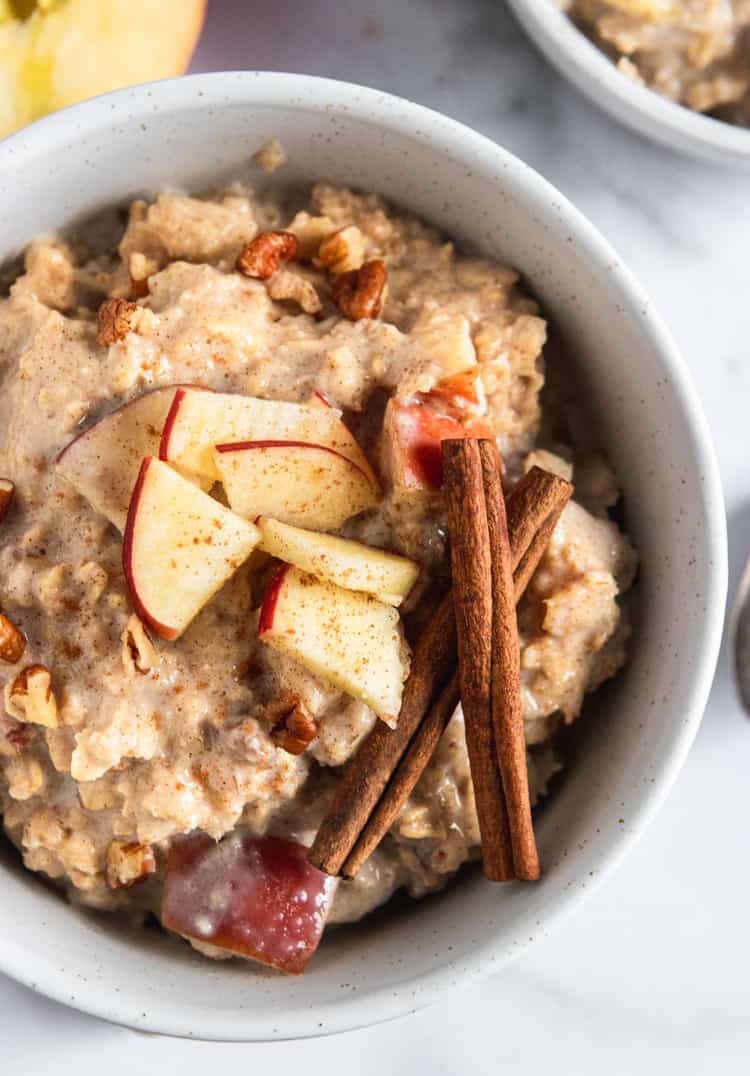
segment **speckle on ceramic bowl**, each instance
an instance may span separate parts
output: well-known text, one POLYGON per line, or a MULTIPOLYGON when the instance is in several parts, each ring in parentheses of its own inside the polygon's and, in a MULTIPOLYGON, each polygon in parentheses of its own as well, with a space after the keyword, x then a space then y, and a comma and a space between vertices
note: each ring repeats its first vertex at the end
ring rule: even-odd
POLYGON ((381 192, 470 246, 518 267, 567 344, 625 492, 628 523, 641 552, 640 607, 628 667, 599 700, 571 769, 537 827, 544 874, 540 884, 492 886, 471 872, 444 893, 328 936, 305 976, 291 980, 233 960, 215 966, 157 930, 133 929, 72 909, 9 856, 0 862, 0 969, 52 998, 138 1029, 222 1040, 264 1040, 318 1035, 381 1021, 417 1008, 494 971, 539 938, 618 864, 660 806, 694 739, 711 682, 721 634, 726 584, 725 524, 718 472, 696 394, 675 345, 636 282, 600 235, 563 197, 524 164, 466 127, 412 104, 369 89, 293 75, 228 72, 123 90, 48 117, 0 144, 0 261, 17 253, 31 238, 108 207, 169 186, 201 191, 224 177, 247 175, 251 156, 271 135, 281 140, 289 156, 283 181, 297 184, 325 178, 381 192))
POLYGON ((527 33, 552 64, 594 103, 623 124, 655 141, 681 153, 730 167, 750 167, 750 130, 692 111, 633 81, 622 74, 605 54, 579 30, 553 0, 507 0, 527 33))

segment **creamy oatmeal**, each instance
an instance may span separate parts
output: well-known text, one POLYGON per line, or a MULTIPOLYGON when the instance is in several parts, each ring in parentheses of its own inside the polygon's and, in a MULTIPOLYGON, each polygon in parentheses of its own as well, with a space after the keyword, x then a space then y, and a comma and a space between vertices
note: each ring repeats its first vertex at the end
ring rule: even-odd
MULTIPOLYGON (((89 248, 87 235, 37 240, 26 251, 24 270, 0 304, 0 608, 0 681, 0 802, 6 831, 28 866, 63 886, 72 900, 96 908, 157 916, 179 932, 189 895, 171 880, 213 841, 224 838, 204 872, 223 877, 227 893, 245 890, 246 876, 236 874, 238 850, 252 858, 272 892, 308 902, 299 915, 311 915, 334 888, 310 882, 303 859, 283 850, 311 844, 345 764, 379 719, 395 725, 413 638, 446 571, 445 509, 439 487, 439 439, 473 429, 494 435, 504 455, 508 488, 533 464, 572 477, 582 493, 565 510, 519 609, 524 716, 531 800, 536 802, 561 764, 554 733, 577 718, 585 697, 624 662, 628 627, 620 599, 632 582, 636 559, 628 540, 606 513, 619 494, 606 462, 562 433, 553 395, 542 406, 546 321, 510 267, 462 255, 440 233, 371 196, 319 183, 306 197, 258 198, 239 184, 217 197, 200 199, 169 192, 131 206, 124 232, 104 253, 89 248)), ((478 848, 477 822, 460 709, 389 834, 354 880, 339 881, 328 923, 357 920, 403 886, 416 898, 442 886, 478 848)), ((201 915, 192 944, 213 956, 228 955, 209 915, 201 915)))
POLYGON ((736 124, 750 123, 750 2, 746 0, 562 0, 562 6, 576 22, 613 60, 625 75, 696 111, 715 114, 736 124))

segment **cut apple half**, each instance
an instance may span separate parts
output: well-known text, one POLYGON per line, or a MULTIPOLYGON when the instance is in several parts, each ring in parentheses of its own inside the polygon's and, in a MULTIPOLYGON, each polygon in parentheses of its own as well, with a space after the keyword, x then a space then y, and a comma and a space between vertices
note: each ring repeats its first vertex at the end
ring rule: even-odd
POLYGON ((390 605, 399 606, 412 588, 419 573, 419 565, 409 559, 357 542, 292 526, 275 519, 262 517, 255 521, 261 535, 260 548, 265 552, 298 568, 303 571, 343 588, 367 593, 390 605))
POLYGON ((403 684, 408 672, 408 648, 403 635, 398 611, 369 595, 348 590, 320 580, 289 565, 282 565, 271 581, 260 614, 258 633, 263 642, 293 658, 315 674, 362 701, 390 726, 395 725, 400 710, 403 684))
POLYGON ((185 473, 202 475, 214 479, 219 478, 212 449, 214 445, 250 441, 278 441, 309 442, 332 449, 350 460, 367 475, 374 487, 378 488, 377 479, 357 442, 343 422, 339 411, 319 402, 313 405, 261 399, 242 395, 215 393, 209 396, 188 388, 177 392, 165 422, 159 455, 185 473))
POLYGON ((318 946, 339 880, 316 869, 307 860, 307 848, 295 842, 275 838, 233 834, 218 842, 200 833, 175 839, 168 854, 160 918, 164 927, 181 935, 296 975, 302 972, 318 946))
MULTIPOLYGON (((69 443, 57 456, 57 472, 70 482, 83 497, 122 532, 124 528, 131 496, 143 457, 157 454, 165 420, 175 395, 176 385, 147 392, 105 416, 69 443)), ((196 388, 196 392, 207 391, 196 388)))
POLYGON ((323 445, 289 441, 252 441, 214 446, 215 465, 233 511, 248 519, 267 515, 284 522, 323 531, 337 528, 350 517, 377 504, 377 496, 368 476, 348 458, 323 445))
POLYGON ((157 458, 149 457, 143 461, 131 499, 123 539, 123 569, 135 609, 143 622, 159 637, 170 640, 177 638, 212 597, 249 556, 258 543, 260 534, 254 525, 234 514, 157 458))

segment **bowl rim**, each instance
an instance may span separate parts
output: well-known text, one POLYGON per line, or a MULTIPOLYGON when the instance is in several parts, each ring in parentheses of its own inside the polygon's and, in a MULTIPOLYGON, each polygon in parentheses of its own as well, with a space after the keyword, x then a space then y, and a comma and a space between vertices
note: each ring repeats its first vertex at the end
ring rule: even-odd
POLYGON ((517 18, 551 64, 597 106, 633 130, 680 152, 732 166, 750 166, 750 130, 702 114, 670 100, 657 92, 630 80, 620 72, 608 57, 579 29, 553 0, 508 0, 517 18))
MULTIPOLYGON (((37 153, 50 153, 74 132, 78 140, 116 125, 121 109, 132 120, 139 110, 153 111, 156 96, 161 110, 175 112, 235 105, 277 106, 356 119, 427 145, 465 163, 468 171, 489 174, 522 188, 530 212, 555 217, 594 264, 615 268, 623 303, 638 309, 700 460, 707 549, 704 600, 706 613, 697 630, 696 659, 685 672, 693 702, 672 732, 667 756, 633 808, 627 833, 603 853, 600 869, 584 890, 574 887, 553 896, 544 934, 619 866, 659 809, 680 770, 699 727, 716 666, 722 634, 727 583, 727 537, 721 481, 708 427, 687 367, 671 335, 632 274, 594 226, 544 178, 507 151, 465 125, 429 109, 375 89, 311 76, 272 72, 218 72, 147 83, 98 97, 45 117, 0 143, 0 165, 32 167, 37 153)), ((0 952, 0 971, 54 1000, 110 1021, 152 1032, 224 1041, 267 1041, 269 1036, 252 1027, 240 1026, 230 1013, 212 1012, 197 1036, 186 1013, 175 1003, 152 1004, 148 1015, 128 1003, 126 994, 102 989, 101 981, 78 982, 75 999, 71 1001, 69 975, 39 953, 32 956, 12 939, 4 939, 0 952)), ((429 1005, 457 986, 467 986, 496 971, 511 957, 492 934, 476 946, 471 959, 458 968, 440 964, 425 974, 401 981, 397 993, 386 986, 299 1014, 281 1038, 304 1038, 381 1023, 429 1005), (318 1028, 322 1012, 326 1019, 324 1032, 318 1028)))

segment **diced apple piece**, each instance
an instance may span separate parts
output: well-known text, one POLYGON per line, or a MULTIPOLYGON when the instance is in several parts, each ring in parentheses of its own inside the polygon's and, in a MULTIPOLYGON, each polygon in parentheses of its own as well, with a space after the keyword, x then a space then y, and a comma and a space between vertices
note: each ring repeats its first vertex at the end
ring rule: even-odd
POLYGON ((231 509, 249 520, 266 514, 285 522, 321 530, 335 529, 350 517, 378 503, 376 493, 367 475, 348 458, 331 449, 321 445, 288 441, 260 441, 217 445, 214 450, 216 468, 225 489, 231 509))
POLYGON ((392 398, 387 404, 383 428, 383 456, 385 469, 396 490, 439 490, 443 480, 441 441, 449 438, 492 437, 492 432, 487 424, 474 416, 472 412, 463 412, 454 406, 446 406, 443 398, 436 392, 402 403, 392 398))
POLYGON ((421 353, 425 353, 437 368, 439 377, 446 379, 477 367, 476 353, 471 335, 471 327, 468 320, 463 314, 448 313, 439 308, 433 310, 429 309, 418 318, 411 330, 410 336, 419 347, 421 353))
POLYGON ((145 393, 104 417, 72 441, 57 457, 57 469, 95 509, 106 517, 122 532, 124 528, 131 495, 143 457, 157 454, 165 420, 175 395, 176 386, 168 386, 145 393))
POLYGON ((123 546, 123 569, 135 608, 142 621, 160 637, 171 640, 177 638, 212 597, 247 558, 258 543, 260 535, 255 526, 231 512, 160 460, 150 457, 144 460, 133 492, 125 528, 123 546))
POLYGON ((388 604, 398 606, 409 593, 419 573, 419 565, 406 558, 353 541, 291 526, 277 520, 262 517, 256 521, 261 537, 260 548, 271 555, 295 566, 301 570, 343 588, 368 593, 388 604))
POLYGON ((214 393, 210 397, 186 388, 177 393, 165 424, 159 454, 161 459, 172 463, 185 473, 203 475, 216 480, 220 477, 216 469, 212 450, 214 445, 250 441, 285 441, 308 442, 332 449, 350 460, 369 477, 373 485, 377 486, 377 480, 360 447, 341 419, 340 412, 333 408, 261 399, 240 395, 214 393))
POLYGON ((350 591, 320 580, 289 565, 282 565, 270 584, 261 611, 258 630, 261 641, 292 657, 314 673, 364 702, 389 725, 395 725, 400 709, 403 684, 408 671, 408 648, 403 636, 398 611, 366 594, 350 591))
POLYGON ((307 849, 298 843, 276 838, 232 834, 217 843, 202 833, 176 839, 169 849, 160 919, 166 928, 182 935, 296 975, 302 972, 318 946, 338 883, 336 879, 318 870, 307 861, 307 849))

